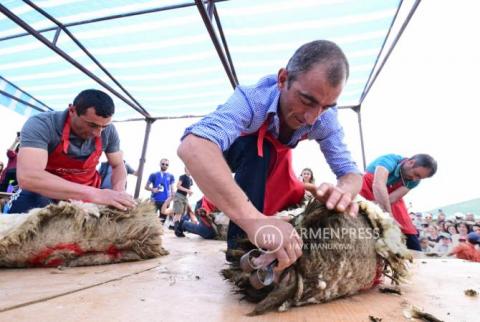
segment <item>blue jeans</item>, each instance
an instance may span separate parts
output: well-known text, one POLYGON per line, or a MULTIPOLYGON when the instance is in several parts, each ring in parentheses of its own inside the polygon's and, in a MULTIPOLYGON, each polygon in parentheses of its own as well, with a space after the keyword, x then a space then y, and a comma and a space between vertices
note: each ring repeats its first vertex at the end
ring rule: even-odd
POLYGON ((34 208, 41 208, 55 202, 53 200, 36 193, 25 190, 21 190, 18 195, 17 193, 12 196, 11 206, 9 210, 9 214, 18 213, 25 213, 34 208))
POLYGON ((406 244, 408 249, 417 250, 417 251, 421 251, 421 247, 417 236, 413 234, 405 234, 406 238, 406 244))
POLYGON ((192 222, 188 221, 183 221, 180 228, 184 231, 199 235, 200 236, 206 239, 214 239, 216 234, 215 235, 215 230, 212 228, 207 226, 200 221, 198 225, 192 222))
MULTIPOLYGON (((264 139, 263 146, 264 157, 258 156, 257 145, 257 135, 244 136, 239 137, 224 154, 225 159, 231 170, 235 175, 234 177, 236 182, 245 193, 249 199, 258 211, 263 212, 266 182, 267 178, 271 152, 271 143, 264 139)), ((246 238, 246 234, 241 228, 231 221, 228 228, 227 241, 228 249, 238 249, 237 241, 246 238)))

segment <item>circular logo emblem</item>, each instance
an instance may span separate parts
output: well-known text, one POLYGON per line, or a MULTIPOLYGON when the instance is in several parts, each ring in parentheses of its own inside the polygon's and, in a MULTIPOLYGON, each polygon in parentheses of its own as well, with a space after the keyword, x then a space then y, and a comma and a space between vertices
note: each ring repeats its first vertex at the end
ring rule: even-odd
POLYGON ((278 251, 282 247, 283 241, 283 236, 281 230, 277 227, 273 225, 265 225, 260 227, 256 232, 254 236, 254 243, 257 248, 261 248, 263 249, 270 246, 277 245, 275 248, 266 250, 265 253, 274 253, 278 251))

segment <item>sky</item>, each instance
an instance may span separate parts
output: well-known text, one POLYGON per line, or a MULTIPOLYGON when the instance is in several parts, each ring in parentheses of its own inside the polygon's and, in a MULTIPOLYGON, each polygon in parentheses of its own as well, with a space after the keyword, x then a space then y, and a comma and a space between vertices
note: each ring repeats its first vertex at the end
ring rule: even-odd
MULTIPOLYGON (((362 119, 367 163, 382 154, 393 153, 409 156, 418 153, 430 153, 438 162, 438 172, 434 177, 425 180, 405 197, 415 211, 424 211, 450 204, 480 197, 477 182, 480 178, 475 170, 480 163, 480 155, 476 141, 478 130, 478 76, 480 72, 480 46, 476 40, 480 22, 477 16, 480 6, 476 1, 423 0, 362 106, 362 119)), ((152 127, 141 192, 144 198, 149 194, 143 189, 147 174, 158 170, 160 157, 170 158, 170 172, 177 177, 183 173, 183 165, 175 154, 183 130, 196 119, 157 120, 152 127)), ((335 181, 316 142, 301 142, 293 152, 294 167, 297 174, 305 167, 313 168, 317 183, 335 181)), ((134 167, 138 166, 145 128, 145 122, 116 123, 121 139, 126 161, 134 167)), ((356 114, 350 110, 341 110, 338 115, 346 133, 345 140, 360 168, 362 164, 358 123, 356 114)), ((1 109, 0 151, 5 151, 24 121, 23 117, 6 109, 1 109)), ((133 193, 136 178, 130 176, 128 190, 133 193)), ((200 198, 201 192, 196 190, 193 200, 200 198)), ((3 154, 0 159, 6 161, 3 154)))

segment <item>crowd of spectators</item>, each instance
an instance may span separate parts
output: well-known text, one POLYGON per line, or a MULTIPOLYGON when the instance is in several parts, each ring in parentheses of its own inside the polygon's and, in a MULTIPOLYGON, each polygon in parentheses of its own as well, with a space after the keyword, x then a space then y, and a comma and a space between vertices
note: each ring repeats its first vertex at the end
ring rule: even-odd
POLYGON ((465 257, 463 253, 468 252, 474 257, 465 259, 480 261, 480 219, 470 212, 465 214, 461 213, 456 213, 449 217, 440 209, 435 217, 435 219, 432 213, 411 212, 410 215, 414 224, 417 229, 422 251, 429 254, 434 254, 440 256, 449 256, 454 255, 458 257, 465 257))

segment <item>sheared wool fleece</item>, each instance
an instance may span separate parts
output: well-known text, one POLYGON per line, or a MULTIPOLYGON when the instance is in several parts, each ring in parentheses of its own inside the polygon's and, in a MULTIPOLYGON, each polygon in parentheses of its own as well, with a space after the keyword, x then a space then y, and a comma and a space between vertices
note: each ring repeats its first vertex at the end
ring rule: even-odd
POLYGON ((0 267, 63 266, 80 266, 104 264, 152 258, 169 254, 162 246, 161 237, 163 231, 152 204, 147 201, 140 202, 135 208, 129 211, 122 211, 108 207, 79 202, 63 202, 52 204, 42 208, 33 209, 25 214, 16 214, 0 216, 0 267))
MULTIPOLYGON (((403 281, 407 275, 407 264, 412 258, 403 241, 401 231, 391 216, 384 212, 376 205, 362 198, 358 200, 360 210, 358 216, 354 218, 346 214, 329 210, 317 200, 312 200, 305 206, 279 213, 279 217, 291 216, 290 223, 294 226, 304 242, 303 255, 280 275, 278 282, 258 290, 251 286, 249 280, 250 274, 242 272, 237 263, 233 263, 229 268, 222 271, 223 276, 234 284, 237 292, 243 295, 245 299, 257 303, 250 315, 261 314, 273 309, 284 311, 290 307, 325 302, 341 297, 349 296, 378 284, 378 279, 382 273, 392 279, 397 284, 403 281)), ((243 253, 239 252, 238 257, 243 253)))

